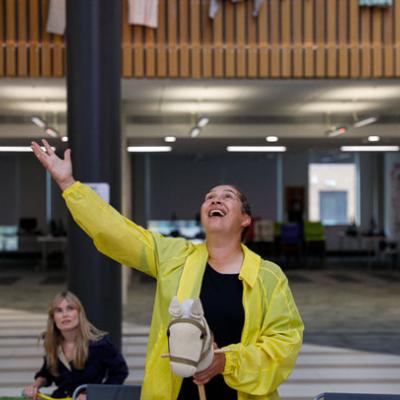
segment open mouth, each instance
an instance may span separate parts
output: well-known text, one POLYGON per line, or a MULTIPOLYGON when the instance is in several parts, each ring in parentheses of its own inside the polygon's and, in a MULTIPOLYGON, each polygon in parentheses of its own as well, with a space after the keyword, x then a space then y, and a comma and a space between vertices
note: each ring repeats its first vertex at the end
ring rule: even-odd
POLYGON ((208 213, 209 217, 223 217, 227 214, 225 212, 219 209, 213 209, 208 213))

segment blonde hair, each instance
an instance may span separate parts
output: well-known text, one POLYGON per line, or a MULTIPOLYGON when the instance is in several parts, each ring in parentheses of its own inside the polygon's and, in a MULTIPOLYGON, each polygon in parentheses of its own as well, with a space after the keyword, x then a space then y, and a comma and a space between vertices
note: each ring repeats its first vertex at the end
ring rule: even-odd
POLYGON ((58 375, 57 363, 58 357, 58 349, 64 339, 61 332, 57 327, 54 320, 54 313, 56 308, 63 299, 74 305, 78 312, 78 317, 79 323, 77 329, 77 333, 75 345, 75 354, 72 362, 75 368, 79 369, 83 369, 88 357, 89 342, 95 342, 102 338, 107 333, 96 329, 88 320, 82 304, 76 295, 68 291, 63 291, 55 296, 48 309, 47 329, 42 335, 46 359, 49 370, 54 376, 58 375))

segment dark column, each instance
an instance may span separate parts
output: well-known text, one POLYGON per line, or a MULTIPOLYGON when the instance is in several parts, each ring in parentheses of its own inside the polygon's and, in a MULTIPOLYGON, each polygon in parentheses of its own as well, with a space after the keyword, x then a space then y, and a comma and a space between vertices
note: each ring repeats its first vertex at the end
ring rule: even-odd
MULTIPOLYGON (((67 82, 68 104, 68 133, 72 156, 75 178, 83 182, 110 184, 110 202, 115 208, 120 209, 120 180, 121 176, 120 157, 121 148, 120 105, 121 37, 121 2, 106 0, 67 0, 67 82)), ((82 300, 90 320, 97 327, 110 332, 116 345, 121 346, 121 268, 114 262, 97 252, 91 241, 71 220, 69 226, 69 288, 82 300)))

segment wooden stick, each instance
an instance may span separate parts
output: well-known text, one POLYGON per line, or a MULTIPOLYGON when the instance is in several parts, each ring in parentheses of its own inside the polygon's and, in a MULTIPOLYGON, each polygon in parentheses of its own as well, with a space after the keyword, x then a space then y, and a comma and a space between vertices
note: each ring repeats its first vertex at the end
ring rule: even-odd
POLYGON ((167 354, 163 354, 162 353, 161 358, 170 358, 170 354, 165 353, 167 354))
POLYGON ((205 391, 204 384, 198 384, 200 385, 196 385, 198 386, 199 398, 201 400, 206 400, 206 395, 205 391))
POLYGON ((214 350, 214 354, 218 354, 230 352, 232 350, 228 349, 214 349, 213 352, 214 350))

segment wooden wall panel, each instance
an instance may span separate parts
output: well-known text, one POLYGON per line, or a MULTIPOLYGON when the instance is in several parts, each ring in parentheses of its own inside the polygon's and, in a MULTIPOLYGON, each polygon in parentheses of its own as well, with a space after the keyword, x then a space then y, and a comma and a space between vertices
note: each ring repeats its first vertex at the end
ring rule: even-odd
POLYGON ((164 1, 159 1, 158 23, 158 27, 156 31, 157 52, 156 67, 156 76, 162 78, 167 77, 167 58, 165 34, 166 24, 166 5, 164 1))
POLYGON ((394 10, 395 13, 394 20, 396 22, 395 27, 395 42, 394 46, 395 54, 395 62, 396 68, 395 75, 396 77, 400 77, 400 2, 399 0, 395 0, 394 5, 395 9, 394 10))
POLYGON ((361 77, 367 78, 371 77, 372 69, 371 44, 371 9, 366 7, 360 10, 361 30, 361 39, 360 37, 361 45, 361 77))
POLYGON ((293 5, 293 17, 292 21, 293 41, 293 75, 295 78, 299 78, 303 77, 304 73, 303 56, 304 50, 303 27, 303 2, 295 2, 293 5))
POLYGON ((318 2, 318 6, 314 7, 315 23, 315 77, 322 78, 326 76, 325 62, 326 56, 325 52, 326 32, 326 19, 325 21, 326 14, 325 5, 325 1, 320 1, 322 2, 318 2))
MULTIPOLYGON (((208 13, 210 2, 209 0, 202 2, 201 11, 202 43, 202 77, 207 78, 213 77, 213 45, 212 47, 213 39, 213 21, 209 18, 208 13)), ((187 1, 184 2, 187 4, 187 1)))
POLYGON ((382 77, 383 73, 382 45, 383 32, 382 28, 382 20, 383 16, 381 8, 376 8, 373 10, 372 31, 372 54, 373 64, 372 75, 375 77, 382 77))
MULTIPOLYGON (((245 49, 246 57, 246 62, 247 78, 254 78, 258 77, 258 65, 259 61, 258 57, 257 40, 257 24, 253 22, 252 10, 252 6, 251 2, 247 2, 246 18, 247 34, 247 40, 245 49)), ((263 18, 260 14, 259 19, 263 18)))
POLYGON ((338 77, 343 78, 349 76, 349 45, 348 41, 349 33, 349 28, 348 9, 349 7, 348 0, 338 0, 338 25, 337 23, 338 31, 338 77))
POLYGON ((39 14, 40 16, 39 7, 39 0, 29 0, 29 34, 30 38, 29 55, 29 72, 30 76, 35 77, 39 77, 40 75, 39 35, 39 14))
POLYGON ((277 78, 281 76, 280 64, 280 21, 280 4, 281 0, 270 0, 270 4, 271 4, 269 12, 270 16, 269 21, 271 28, 271 35, 270 39, 271 47, 271 64, 270 77, 277 78))
MULTIPOLYGON (((128 19, 123 17, 122 26, 122 49, 121 47, 122 53, 122 76, 126 78, 132 76, 133 69, 132 68, 132 50, 131 45, 132 41, 131 36, 131 27, 128 23, 128 19)), ((123 0, 123 14, 126 15, 128 14, 128 3, 123 0)))
POLYGON ((201 56, 200 51, 201 45, 200 41, 201 37, 201 20, 200 16, 201 16, 200 0, 192 0, 191 3, 190 24, 191 36, 191 48, 192 46, 191 55, 191 76, 194 78, 201 78, 201 56))
POLYGON ((223 22, 223 13, 221 9, 215 17, 213 22, 214 26, 213 30, 214 44, 214 76, 217 78, 224 78, 224 53, 223 22))
POLYGON ((190 69, 189 46, 189 11, 190 11, 188 3, 186 0, 179 0, 179 15, 178 19, 179 27, 179 76, 185 78, 190 77, 190 69))
POLYGON ((327 28, 327 77, 333 78, 337 77, 337 24, 338 20, 337 9, 337 0, 327 0, 326 14, 327 28))
POLYGON ((27 19, 27 0, 18 0, 17 4, 18 8, 18 51, 17 56, 18 76, 26 77, 28 73, 27 46, 27 26, 28 28, 27 19))
POLYGON ((6 28, 6 74, 9 76, 16 76, 17 72, 16 63, 16 45, 17 47, 16 38, 16 4, 14 0, 6 0, 5 7, 6 5, 6 19, 7 23, 6 28))
POLYGON ((270 25, 269 21, 270 9, 267 3, 261 8, 257 23, 258 23, 258 31, 259 65, 259 78, 265 78, 269 77, 270 71, 270 57, 269 38, 269 34, 268 36, 270 25))
MULTIPOLYGON (((4 48, 2 44, 5 42, 5 38, 3 33, 3 29, 0 29, 0 77, 4 76, 6 74, 5 67, 5 61, 4 48)), ((5 26, 5 19, 4 6, 2 1, 0 1, 0 26, 5 26)))
POLYGON ((246 77, 246 64, 245 41, 246 15, 246 4, 243 2, 237 4, 236 9, 236 17, 235 21, 236 29, 236 68, 237 72, 236 76, 239 78, 242 78, 246 77))
POLYGON ((350 19, 349 17, 350 32, 349 36, 350 42, 350 78, 356 78, 360 77, 360 63, 359 28, 360 13, 360 9, 357 3, 350 0, 350 19))
POLYGON ((314 5, 312 1, 308 1, 304 3, 304 77, 310 78, 315 76, 315 48, 314 27, 314 5))
POLYGON ((384 28, 383 49, 384 53, 383 55, 384 69, 383 73, 384 77, 388 78, 393 76, 395 71, 394 70, 394 59, 393 36, 393 17, 394 19, 393 6, 384 10, 384 17, 383 22, 384 28))
MULTIPOLYGON (((45 29, 43 29, 42 36, 42 41, 40 58, 41 70, 41 75, 45 77, 51 77, 53 73, 52 70, 52 42, 51 37, 52 35, 48 33, 45 29)), ((42 0, 41 4, 42 4, 40 12, 42 21, 46 21, 47 17, 48 9, 48 0, 42 0)))
POLYGON ((292 65, 291 38, 291 28, 292 24, 291 17, 291 12, 293 5, 291 0, 281 0, 281 14, 280 31, 281 53, 281 75, 283 78, 287 78, 291 77, 292 73, 291 69, 292 65))
POLYGON ((145 45, 144 43, 145 50, 146 78, 152 78, 157 76, 156 69, 156 59, 155 36, 155 30, 147 28, 145 31, 145 45))
MULTIPOLYGON (((127 19, 128 0, 119 0, 123 2, 122 41, 122 76, 126 78, 300 78, 391 78, 400 77, 400 0, 393 0, 393 6, 385 8, 373 7, 360 7, 357 0, 264 0, 258 16, 253 16, 253 1, 222 1, 214 19, 208 17, 210 0, 167 0, 159 1, 157 29, 129 25, 127 19)), ((49 34, 45 30, 49 0, 0 0, 0 24, 5 25, 0 31, 0 76, 58 77, 65 75, 66 57, 64 36, 49 34)))
POLYGON ((235 45, 234 40, 235 30, 234 9, 234 5, 229 2, 224 2, 223 5, 224 12, 225 38, 225 77, 230 78, 235 77, 235 66, 236 62, 235 55, 235 45))
POLYGON ((168 46, 168 76, 174 78, 178 77, 178 60, 177 37, 178 33, 177 28, 178 15, 177 4, 177 0, 168 0, 167 18, 168 46))

